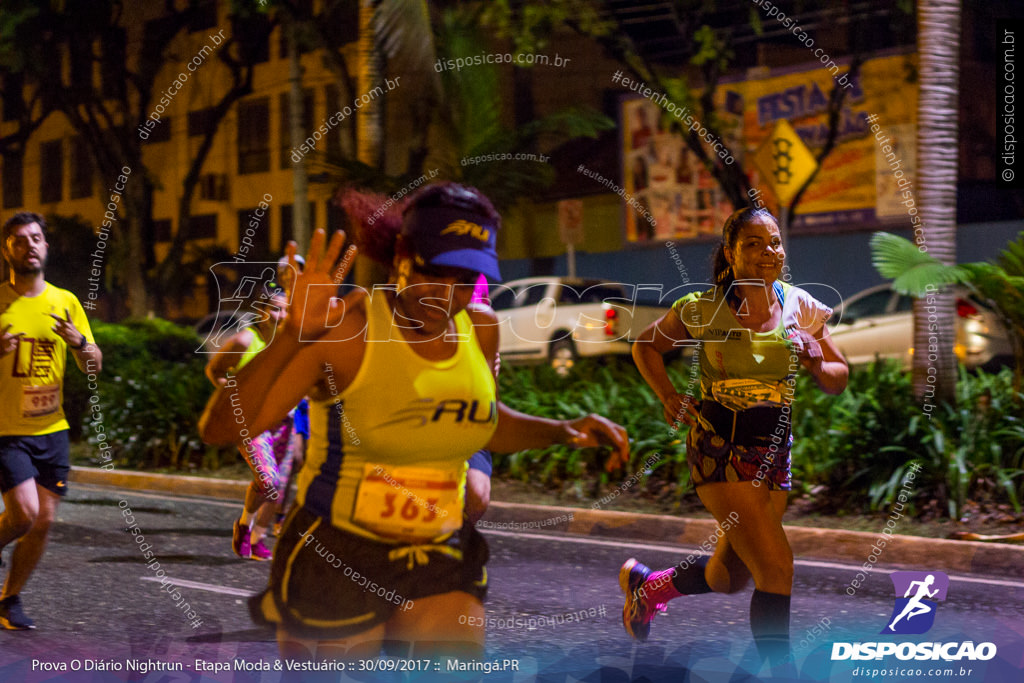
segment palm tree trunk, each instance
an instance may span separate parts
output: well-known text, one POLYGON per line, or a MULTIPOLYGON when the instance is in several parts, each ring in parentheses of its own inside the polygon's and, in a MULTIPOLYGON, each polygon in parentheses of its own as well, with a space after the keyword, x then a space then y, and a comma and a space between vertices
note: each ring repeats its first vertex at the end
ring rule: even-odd
MULTIPOLYGON (((361 98, 382 86, 382 56, 379 44, 377 18, 379 0, 361 0, 359 5, 358 78, 356 98, 361 98)), ((383 149, 383 99, 378 94, 368 96, 369 102, 363 101, 357 112, 357 159, 370 167, 383 170, 384 162, 383 149)), ((372 260, 361 256, 355 260, 355 283, 366 288, 383 279, 380 271, 372 260)))
MULTIPOLYGON (((920 247, 942 262, 951 265, 956 261, 956 202, 958 159, 958 98, 960 22, 960 0, 919 0, 920 95, 918 105, 918 189, 922 233, 917 241, 920 247)), ((917 299, 914 306, 914 340, 913 383, 915 395, 920 399, 932 398, 954 402, 957 371, 954 350, 956 317, 953 294, 949 291, 937 295, 931 303, 925 299, 917 299)))
MULTIPOLYGON (((302 69, 297 35, 298 27, 298 19, 292 15, 282 28, 288 32, 289 65, 290 90, 289 95, 289 116, 290 142, 294 150, 302 144, 304 132, 303 125, 305 120, 302 87, 302 69)), ((304 253, 308 248, 310 236, 310 209, 308 199, 308 180, 305 157, 293 164, 293 207, 292 214, 293 238, 296 242, 300 253, 304 253)))

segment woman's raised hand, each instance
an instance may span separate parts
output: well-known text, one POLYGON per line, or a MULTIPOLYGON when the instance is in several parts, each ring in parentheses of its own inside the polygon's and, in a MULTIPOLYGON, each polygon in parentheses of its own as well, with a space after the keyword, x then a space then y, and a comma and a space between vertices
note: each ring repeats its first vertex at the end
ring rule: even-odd
POLYGON ((350 244, 345 250, 344 256, 339 263, 346 236, 343 230, 335 231, 328 242, 324 229, 317 229, 313 233, 304 269, 298 270, 295 259, 297 244, 293 241, 288 242, 285 252, 289 266, 296 269, 297 274, 292 287, 290 306, 285 325, 288 332, 297 336, 300 341, 314 341, 339 322, 338 317, 344 314, 342 300, 337 297, 339 287, 352 267, 358 249, 350 244))

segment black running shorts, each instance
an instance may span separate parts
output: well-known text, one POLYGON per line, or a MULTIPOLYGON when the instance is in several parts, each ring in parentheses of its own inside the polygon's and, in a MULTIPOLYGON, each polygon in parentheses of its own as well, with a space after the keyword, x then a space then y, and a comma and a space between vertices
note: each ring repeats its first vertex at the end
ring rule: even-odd
POLYGON ((0 492, 5 493, 25 481, 34 478, 37 484, 60 496, 66 496, 69 470, 69 445, 68 430, 62 430, 48 434, 36 436, 0 436, 0 492))
POLYGON ((465 592, 483 601, 487 588, 485 566, 489 553, 486 540, 472 525, 466 524, 446 540, 434 545, 386 544, 340 530, 303 507, 297 507, 289 516, 275 548, 268 588, 249 600, 250 610, 255 623, 282 625, 289 634, 300 638, 322 640, 342 638, 360 633, 388 620, 399 609, 411 609, 414 600, 453 591, 465 592))

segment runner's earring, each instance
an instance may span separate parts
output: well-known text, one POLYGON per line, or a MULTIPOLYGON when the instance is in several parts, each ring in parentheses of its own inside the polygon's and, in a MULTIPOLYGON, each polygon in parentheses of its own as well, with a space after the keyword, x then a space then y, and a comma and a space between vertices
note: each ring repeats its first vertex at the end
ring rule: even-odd
POLYGON ((412 258, 404 258, 399 261, 396 285, 399 292, 405 289, 408 284, 408 279, 411 273, 412 267, 412 258))

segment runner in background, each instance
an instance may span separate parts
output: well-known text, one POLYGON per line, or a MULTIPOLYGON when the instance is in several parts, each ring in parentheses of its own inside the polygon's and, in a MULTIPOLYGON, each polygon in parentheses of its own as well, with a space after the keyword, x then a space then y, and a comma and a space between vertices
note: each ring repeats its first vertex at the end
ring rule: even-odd
MULTIPOLYGON (((288 486, 295 457, 302 442, 295 439, 294 410, 274 427, 248 439, 240 439, 237 445, 241 454, 252 471, 254 478, 247 489, 241 516, 234 524, 232 538, 232 550, 242 559, 269 560, 273 554, 264 542, 268 529, 279 512, 288 486)), ((250 307, 261 312, 260 319, 236 334, 225 343, 207 365, 206 374, 216 387, 227 386, 236 373, 267 347, 274 337, 276 328, 285 315, 288 306, 286 292, 272 283, 265 283, 262 287, 256 288, 250 307)))
POLYGON ((69 426, 63 411, 63 388, 68 348, 81 372, 96 375, 102 370, 102 353, 94 341, 84 309, 74 294, 45 282, 44 275, 48 253, 45 219, 37 213, 18 212, 3 224, 2 251, 10 270, 9 281, 0 286, 0 484, 5 508, 0 520, 0 549, 16 541, 10 568, 0 596, 0 625, 9 630, 35 629, 33 620, 23 614, 20 593, 42 555, 60 498, 66 494, 69 469, 69 426))
MULTIPOLYGON (((467 494, 465 515, 470 522, 474 524, 484 515, 489 504, 491 488, 491 479, 493 471, 493 460, 491 452, 486 449, 481 449, 472 455, 468 460, 467 481, 467 494)), ((489 309, 490 305, 488 281, 485 275, 481 274, 476 282, 470 304, 470 308, 478 308, 489 309)), ((496 354, 493 369, 495 380, 497 380, 500 364, 500 359, 496 354)))
MULTIPOLYGON (((289 497, 291 493, 291 482, 295 481, 305 462, 305 452, 309 434, 308 397, 304 397, 296 407, 293 413, 293 430, 291 447, 293 454, 293 459, 291 475, 288 479, 288 485, 284 486, 281 497, 278 503, 276 517, 272 533, 279 538, 283 525, 284 519, 290 510, 289 503, 289 497)), ((277 283, 285 291, 287 298, 291 299, 295 275, 303 271, 305 264, 304 257, 295 254, 295 266, 289 264, 287 255, 278 260, 277 269, 277 283)))

